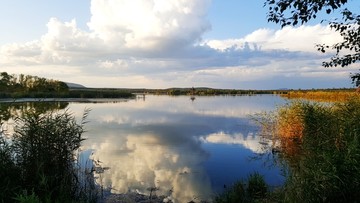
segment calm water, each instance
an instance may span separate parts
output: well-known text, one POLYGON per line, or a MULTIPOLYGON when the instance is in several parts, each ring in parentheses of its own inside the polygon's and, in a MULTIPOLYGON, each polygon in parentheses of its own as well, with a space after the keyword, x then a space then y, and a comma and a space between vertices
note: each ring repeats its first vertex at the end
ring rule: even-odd
POLYGON ((206 199, 221 191, 224 185, 230 185, 235 181, 246 177, 250 173, 256 171, 264 175, 267 182, 275 186, 281 184, 283 180, 280 170, 274 167, 269 167, 264 159, 257 160, 251 159, 258 153, 263 152, 260 138, 257 134, 259 128, 249 119, 249 115, 263 111, 273 110, 276 106, 285 103, 283 99, 274 95, 251 96, 240 96, 198 97, 192 102, 188 96, 171 97, 150 95, 143 99, 124 101, 113 103, 70 103, 69 107, 79 118, 86 108, 90 108, 89 122, 86 126, 85 141, 83 151, 93 152, 93 158, 101 161, 102 166, 110 167, 97 181, 110 188, 113 193, 124 193, 130 191, 135 191, 145 194, 149 194, 148 188, 157 186, 160 190, 156 194, 170 195, 177 202, 187 202, 195 198, 206 199))

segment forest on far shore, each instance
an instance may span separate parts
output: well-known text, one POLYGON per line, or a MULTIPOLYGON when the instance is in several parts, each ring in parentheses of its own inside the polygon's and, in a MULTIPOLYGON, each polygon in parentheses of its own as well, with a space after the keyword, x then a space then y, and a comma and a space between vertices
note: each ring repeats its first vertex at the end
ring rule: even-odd
POLYGON ((17 75, 13 74, 9 74, 6 72, 0 72, 0 98, 10 98, 14 99, 19 98, 125 98, 134 97, 129 91, 110 89, 106 90, 102 89, 85 89, 71 90, 66 83, 61 81, 43 78, 41 77, 21 74, 17 75))
POLYGON ((223 89, 219 89, 204 87, 175 88, 157 89, 135 88, 87 88, 81 85, 75 86, 70 86, 66 83, 61 81, 34 76, 21 74, 17 75, 4 72, 0 72, 0 98, 5 99, 32 98, 129 98, 134 97, 138 94, 171 95, 170 96, 188 95, 197 96, 237 95, 277 94, 291 99, 294 98, 312 99, 330 101, 345 100, 350 96, 357 94, 354 88, 326 89, 297 90, 289 89, 267 90, 223 89))

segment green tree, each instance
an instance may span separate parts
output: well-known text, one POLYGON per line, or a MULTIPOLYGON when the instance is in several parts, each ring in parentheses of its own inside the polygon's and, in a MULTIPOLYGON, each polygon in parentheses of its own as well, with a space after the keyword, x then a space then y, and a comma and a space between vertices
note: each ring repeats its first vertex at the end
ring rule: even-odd
POLYGON ((12 76, 10 75, 6 72, 1 72, 0 75, 0 90, 3 91, 7 91, 9 87, 10 83, 11 79, 12 81, 12 76))
POLYGON ((67 94, 69 89, 66 83, 60 81, 49 79, 44 78, 36 76, 26 75, 21 74, 17 75, 14 74, 10 75, 6 72, 0 72, 0 97, 4 98, 8 98, 10 97, 14 98, 25 97, 59 97, 63 96, 67 94))
MULTIPOLYGON (((328 61, 324 61, 322 65, 325 67, 334 67, 339 66, 344 67, 360 61, 360 16, 352 12, 351 9, 345 7, 349 0, 307 0, 303 1, 299 0, 266 0, 264 6, 268 7, 269 10, 267 16, 268 22, 274 22, 281 25, 281 27, 290 26, 295 26, 299 24, 304 24, 313 19, 316 19, 319 13, 324 12, 329 15, 329 20, 322 19, 322 22, 327 22, 331 28, 342 36, 343 40, 332 45, 322 44, 317 45, 318 50, 324 53, 330 50, 335 50, 336 54, 328 61), (339 14, 343 17, 341 19, 335 18, 331 18, 331 14, 339 14)), ((360 86, 360 73, 356 73, 351 75, 352 80, 356 86, 360 86)))

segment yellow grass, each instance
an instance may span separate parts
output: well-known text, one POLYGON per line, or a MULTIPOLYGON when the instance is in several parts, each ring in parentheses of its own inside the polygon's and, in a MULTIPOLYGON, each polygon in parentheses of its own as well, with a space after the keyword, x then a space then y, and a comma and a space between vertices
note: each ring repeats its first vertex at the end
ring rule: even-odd
POLYGON ((291 99, 304 99, 317 101, 328 102, 343 102, 347 100, 352 97, 360 97, 360 93, 356 91, 355 90, 338 90, 330 91, 332 90, 326 91, 327 90, 321 91, 311 91, 305 90, 301 91, 290 91, 286 94, 283 94, 280 96, 285 97, 291 99))
POLYGON ((286 106, 280 109, 279 110, 279 114, 277 126, 277 133, 281 138, 300 139, 302 138, 303 128, 304 130, 304 124, 302 118, 303 111, 301 107, 301 103, 297 102, 290 107, 291 106, 286 106))

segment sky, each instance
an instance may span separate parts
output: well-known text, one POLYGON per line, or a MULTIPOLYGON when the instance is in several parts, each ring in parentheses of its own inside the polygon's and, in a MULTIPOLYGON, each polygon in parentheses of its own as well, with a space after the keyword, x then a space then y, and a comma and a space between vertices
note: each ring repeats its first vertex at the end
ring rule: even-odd
MULTIPOLYGON (((332 44, 342 40, 340 36, 332 31, 326 24, 319 23, 322 18, 329 18, 324 14, 305 25, 283 28, 273 23, 268 23, 266 18, 267 8, 263 7, 265 0, 127 0, 54 0, 50 1, 38 0, 0 0, 0 72, 6 71, 11 74, 21 74, 34 75, 83 85, 89 87, 143 88, 198 87, 237 89, 281 89, 286 88, 297 89, 354 87, 349 77, 351 73, 358 72, 359 64, 344 68, 323 68, 321 64, 331 58, 332 53, 322 54, 316 50, 315 44, 332 44)), ((360 3, 353 0, 347 6, 359 11, 360 3)))

